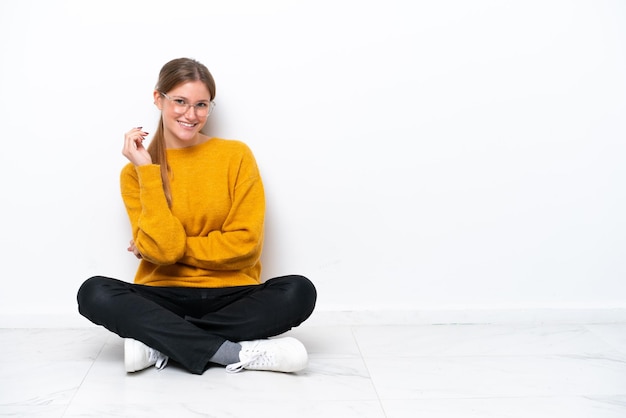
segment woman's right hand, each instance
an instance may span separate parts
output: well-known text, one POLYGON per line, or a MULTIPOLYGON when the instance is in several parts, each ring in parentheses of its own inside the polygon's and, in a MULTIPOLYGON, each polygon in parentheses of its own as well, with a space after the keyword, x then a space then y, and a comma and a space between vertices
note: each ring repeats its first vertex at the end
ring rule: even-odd
POLYGON ((152 158, 143 144, 145 137, 148 133, 143 131, 141 127, 137 127, 132 129, 125 134, 124 145, 122 153, 130 162, 137 166, 152 164, 152 158))

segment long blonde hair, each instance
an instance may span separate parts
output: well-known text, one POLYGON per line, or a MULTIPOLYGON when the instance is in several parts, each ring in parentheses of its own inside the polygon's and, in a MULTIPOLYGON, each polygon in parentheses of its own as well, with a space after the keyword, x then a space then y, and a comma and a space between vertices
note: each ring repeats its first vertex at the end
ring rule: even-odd
MULTIPOLYGON (((210 94, 210 101, 215 100, 216 88, 214 79, 206 66, 196 60, 188 58, 179 58, 170 61, 162 67, 155 89, 161 92, 166 93, 182 83, 193 81, 200 81, 205 84, 210 94)), ((153 163, 160 165, 161 176, 164 190, 168 203, 171 207, 172 201, 170 182, 170 168, 167 161, 163 122, 163 118, 161 116, 154 136, 147 149, 152 158, 153 163)))

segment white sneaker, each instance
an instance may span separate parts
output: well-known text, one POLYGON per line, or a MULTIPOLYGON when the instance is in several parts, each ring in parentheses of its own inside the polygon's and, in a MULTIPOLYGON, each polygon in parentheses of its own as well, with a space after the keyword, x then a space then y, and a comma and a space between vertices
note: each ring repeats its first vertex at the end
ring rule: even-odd
POLYGON ((226 366, 226 371, 232 373, 236 373, 245 369, 284 372, 295 372, 303 369, 307 366, 308 360, 308 356, 304 345, 299 341, 292 337, 286 337, 282 338, 239 342, 243 349, 239 354, 240 362, 226 366))
POLYGON ((134 372, 139 371, 154 365, 160 370, 164 368, 168 361, 168 357, 157 351, 134 339, 126 338, 124 346, 125 356, 125 367, 127 372, 134 372))

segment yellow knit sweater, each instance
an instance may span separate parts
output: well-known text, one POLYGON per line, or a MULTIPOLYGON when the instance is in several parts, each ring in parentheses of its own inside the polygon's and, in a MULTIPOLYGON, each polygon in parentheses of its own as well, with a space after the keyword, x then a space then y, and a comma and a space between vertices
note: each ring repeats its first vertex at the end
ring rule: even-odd
POLYGON ((265 208, 264 190, 254 156, 246 145, 238 141, 213 138, 201 144, 183 149, 167 149, 167 156, 171 171, 172 206, 168 208, 158 165, 135 166, 129 163, 121 171, 121 193, 131 223, 133 240, 143 257, 136 273, 135 283, 158 286, 197 287, 220 287, 259 284, 261 270, 260 257, 262 249, 265 208))

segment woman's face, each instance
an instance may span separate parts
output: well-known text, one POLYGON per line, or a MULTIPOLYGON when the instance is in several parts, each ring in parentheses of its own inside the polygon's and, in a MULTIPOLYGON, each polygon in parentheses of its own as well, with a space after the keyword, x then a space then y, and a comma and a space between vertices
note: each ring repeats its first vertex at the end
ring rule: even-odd
POLYGON ((210 94, 205 84, 201 81, 190 81, 178 85, 164 94, 155 90, 154 95, 156 105, 162 111, 162 115, 166 148, 181 148, 195 145, 201 142, 200 131, 206 123, 207 119, 206 110, 210 108, 210 94))

